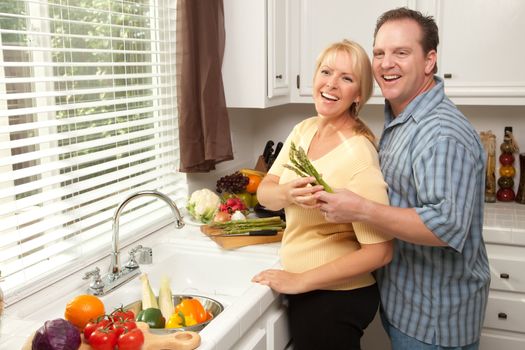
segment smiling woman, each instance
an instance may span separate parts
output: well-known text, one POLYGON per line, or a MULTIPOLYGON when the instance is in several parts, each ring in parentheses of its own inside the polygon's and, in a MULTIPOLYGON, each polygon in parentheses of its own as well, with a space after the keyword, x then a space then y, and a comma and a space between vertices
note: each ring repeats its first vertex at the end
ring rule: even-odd
MULTIPOLYGON (((176 37, 164 34, 176 32, 176 2, 156 0, 116 1, 79 0, 66 2, 59 0, 43 0, 39 2, 19 0, 0 2, 0 195, 0 268, 5 278, 4 286, 8 302, 13 302, 70 272, 63 268, 76 269, 109 253, 112 214, 119 201, 130 191, 155 189, 171 195, 180 206, 188 194, 183 176, 175 171, 179 161, 176 99, 175 53, 176 37)), ((137 231, 170 214, 168 210, 159 212, 158 201, 140 202, 133 209, 135 218, 140 218, 140 225, 128 217, 122 220, 137 231)), ((124 230, 123 237, 131 237, 131 230, 124 230)), ((150 228, 141 232, 142 236, 150 232, 150 228)))

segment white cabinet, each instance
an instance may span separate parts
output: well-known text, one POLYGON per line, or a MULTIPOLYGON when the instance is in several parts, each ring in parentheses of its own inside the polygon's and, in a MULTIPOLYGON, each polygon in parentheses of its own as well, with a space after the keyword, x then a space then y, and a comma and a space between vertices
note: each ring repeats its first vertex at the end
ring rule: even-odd
POLYGON ((277 298, 266 310, 262 310, 261 315, 243 335, 241 339, 230 349, 233 350, 282 350, 289 349, 291 338, 288 326, 288 321, 286 307, 282 305, 282 298, 277 298))
POLYGON ((227 107, 262 108, 290 102, 289 95, 290 78, 289 73, 290 9, 289 0, 224 0, 224 8, 226 37, 225 50, 222 71, 227 107))
POLYGON ((525 349, 525 279, 524 275, 525 265, 525 206, 517 204, 496 203, 485 206, 485 216, 484 233, 491 274, 491 282, 489 296, 480 344, 480 350, 492 350, 496 349, 515 350, 525 349))
MULTIPOLYGON (((326 0, 322 1, 312 0, 300 0, 299 5, 300 22, 299 37, 300 43, 298 80, 299 78, 299 95, 293 97, 294 102, 307 102, 311 103, 312 85, 316 58, 323 49, 333 42, 349 39, 358 42, 371 56, 375 24, 379 15, 390 9, 403 6, 408 6, 413 1, 405 0, 371 1, 364 2, 357 0, 326 0)), ((379 97, 380 91, 375 88, 374 95, 379 97)))
POLYGON ((422 3, 429 12, 435 16, 440 32, 440 44, 438 48, 438 75, 445 78, 446 93, 458 104, 490 104, 523 105, 525 101, 525 70, 521 69, 525 48, 522 44, 522 37, 525 32, 525 2, 518 0, 501 1, 483 0, 439 1, 417 0, 418 4, 422 3))

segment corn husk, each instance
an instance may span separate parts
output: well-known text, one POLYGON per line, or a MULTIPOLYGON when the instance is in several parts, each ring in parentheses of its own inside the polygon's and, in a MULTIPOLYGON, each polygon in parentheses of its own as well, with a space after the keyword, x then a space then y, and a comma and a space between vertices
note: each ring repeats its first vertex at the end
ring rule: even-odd
POLYGON ((142 309, 144 310, 148 308, 159 308, 158 303, 156 298, 153 292, 146 273, 145 273, 140 276, 140 277, 142 284, 142 309))
POLYGON ((173 295, 170 286, 170 282, 168 277, 164 276, 161 280, 161 285, 160 285, 158 301, 159 307, 163 316, 167 319, 171 317, 174 312, 173 295))

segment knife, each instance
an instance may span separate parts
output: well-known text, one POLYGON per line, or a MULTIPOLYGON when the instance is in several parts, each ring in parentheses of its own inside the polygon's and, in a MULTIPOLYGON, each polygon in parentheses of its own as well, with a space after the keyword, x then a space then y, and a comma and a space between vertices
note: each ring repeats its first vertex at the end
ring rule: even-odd
POLYGON ((214 235, 212 236, 219 237, 228 237, 249 236, 272 236, 277 235, 278 231, 274 230, 257 230, 259 231, 254 231, 239 233, 230 233, 232 234, 225 233, 214 235))
POLYGON ((283 144, 282 142, 278 142, 275 149, 274 153, 271 155, 270 155, 268 163, 268 168, 270 168, 275 160, 279 154, 283 146, 283 144))
POLYGON ((269 158, 273 151, 273 147, 274 143, 272 140, 268 140, 266 144, 262 155, 263 159, 264 160, 266 164, 268 164, 269 158))

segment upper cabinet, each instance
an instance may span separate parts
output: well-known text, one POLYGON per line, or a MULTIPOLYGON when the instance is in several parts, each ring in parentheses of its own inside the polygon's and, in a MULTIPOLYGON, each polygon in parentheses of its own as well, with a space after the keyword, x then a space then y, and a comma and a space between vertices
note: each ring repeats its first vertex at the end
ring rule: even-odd
MULTIPOLYGON (((397 7, 406 6, 410 7, 411 1, 403 0, 371 1, 364 2, 357 0, 326 0, 322 1, 312 0, 300 0, 299 5, 300 23, 299 36, 300 44, 298 80, 298 95, 294 95, 294 102, 311 102, 312 86, 315 64, 317 57, 321 51, 333 42, 349 39, 360 44, 371 57, 375 24, 379 15, 388 10, 397 7)), ((379 90, 375 89, 374 95, 380 95, 379 90)))
POLYGON ((283 104, 290 102, 290 61, 289 57, 290 43, 290 0, 224 0, 226 40, 222 71, 227 107, 263 108, 283 104))
POLYGON ((525 2, 519 0, 497 1, 489 0, 427 1, 425 12, 434 14, 440 30, 440 45, 438 49, 438 75, 444 78, 447 93, 457 104, 472 104, 481 105, 490 104, 521 105, 525 104, 525 70, 521 68, 525 54, 525 47, 522 43, 525 32, 525 2))
MULTIPOLYGON (((263 108, 288 103, 311 103, 312 84, 316 58, 323 49, 333 42, 347 38, 359 42, 372 58, 373 33, 377 19, 384 11, 403 6, 416 9, 435 18, 440 30, 440 44, 438 48, 438 75, 444 78, 447 94, 456 104, 495 105, 525 105, 525 70, 520 68, 525 51, 521 38, 525 32, 525 1, 511 0, 495 2, 491 0, 469 0, 455 1, 433 0, 376 0, 364 2, 359 0, 224 0, 226 37, 226 44, 223 71, 227 107, 263 108)), ((383 103, 380 90, 376 86, 370 103, 383 103)))

